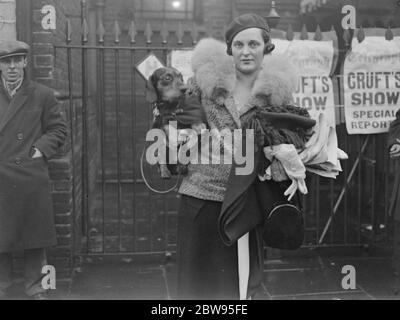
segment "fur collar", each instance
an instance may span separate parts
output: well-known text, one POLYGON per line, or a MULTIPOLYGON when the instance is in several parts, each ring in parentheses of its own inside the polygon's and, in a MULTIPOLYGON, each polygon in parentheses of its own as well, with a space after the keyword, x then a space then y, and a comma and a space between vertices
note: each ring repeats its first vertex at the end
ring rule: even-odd
MULTIPOLYGON (((214 100, 217 104, 221 105, 226 103, 228 98, 232 95, 236 81, 235 70, 232 58, 226 54, 226 44, 217 40, 211 38, 201 39, 194 50, 192 58, 192 69, 194 73, 196 83, 204 97, 214 100)), ((249 110, 253 107, 268 104, 274 106, 278 106, 289 103, 293 101, 292 94, 296 88, 298 76, 296 68, 290 63, 288 58, 283 55, 278 56, 273 53, 264 57, 263 67, 253 87, 250 100, 247 104, 249 110)))

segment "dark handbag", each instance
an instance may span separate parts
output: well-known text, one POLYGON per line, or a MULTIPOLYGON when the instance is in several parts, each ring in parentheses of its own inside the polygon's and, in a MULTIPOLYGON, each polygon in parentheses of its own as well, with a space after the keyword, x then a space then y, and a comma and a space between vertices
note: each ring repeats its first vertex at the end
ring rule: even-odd
POLYGON ((284 196, 284 192, 290 184, 290 181, 277 182, 269 181, 262 182, 258 181, 254 184, 260 208, 263 215, 262 230, 262 234, 265 245, 272 248, 290 250, 296 250, 302 245, 304 238, 304 222, 301 201, 298 191, 296 197, 289 202, 284 196))
POLYGON ((304 239, 304 225, 303 212, 295 205, 286 203, 275 206, 266 216, 263 227, 263 237, 265 245, 273 248, 289 250, 295 250, 301 247, 304 239))
MULTIPOLYGON (((304 227, 302 210, 300 200, 297 204, 295 201, 288 202, 284 195, 285 190, 289 187, 291 181, 274 182, 276 181, 261 181, 257 176, 257 170, 253 171, 252 175, 236 175, 232 166, 229 184, 218 221, 218 227, 219 233, 224 244, 228 246, 232 245, 241 237, 248 232, 257 229, 257 234, 260 233, 266 245, 273 248, 294 250, 300 247, 303 241, 304 235, 304 227)), ((258 159, 265 156, 259 151, 257 152, 255 166, 259 163, 258 159)))

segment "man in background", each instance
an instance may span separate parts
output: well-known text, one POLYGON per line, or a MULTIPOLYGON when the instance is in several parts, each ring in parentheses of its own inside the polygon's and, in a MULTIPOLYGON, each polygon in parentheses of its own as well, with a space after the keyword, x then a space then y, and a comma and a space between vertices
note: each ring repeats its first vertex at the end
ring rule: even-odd
POLYGON ((55 245, 56 239, 50 183, 47 160, 54 155, 65 140, 67 133, 66 121, 52 90, 47 87, 29 80, 26 75, 27 57, 29 46, 25 43, 17 41, 0 41, 0 299, 5 298, 8 289, 12 284, 12 253, 16 251, 24 251, 25 292, 30 297, 37 300, 47 299, 46 291, 42 286, 42 269, 47 263, 45 248, 55 245))
MULTIPOLYGON (((394 228, 394 237, 393 260, 393 268, 396 276, 395 291, 396 295, 400 293, 400 180, 399 163, 396 164, 395 180, 389 212, 393 218, 394 228)), ((388 135, 388 140, 389 154, 391 159, 397 159, 396 163, 400 159, 400 109, 396 114, 396 118, 391 124, 388 135)))

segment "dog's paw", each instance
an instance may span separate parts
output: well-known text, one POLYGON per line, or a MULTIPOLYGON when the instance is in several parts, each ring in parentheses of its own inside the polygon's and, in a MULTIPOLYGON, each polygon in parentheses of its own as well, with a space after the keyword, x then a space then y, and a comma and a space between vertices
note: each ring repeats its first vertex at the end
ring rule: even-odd
POLYGON ((160 165, 159 168, 160 174, 162 179, 171 179, 172 175, 170 171, 169 170, 166 165, 160 165))

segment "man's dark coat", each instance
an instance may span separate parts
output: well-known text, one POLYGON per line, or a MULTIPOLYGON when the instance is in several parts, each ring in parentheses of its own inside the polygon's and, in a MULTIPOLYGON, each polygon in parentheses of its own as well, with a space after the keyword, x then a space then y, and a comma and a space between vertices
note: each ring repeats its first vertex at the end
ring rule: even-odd
POLYGON ((66 138, 67 130, 66 123, 60 107, 55 98, 52 90, 40 84, 26 80, 13 98, 9 97, 1 83, 0 86, 0 107, 4 111, 0 123, 0 252, 10 252, 16 250, 48 247, 56 244, 56 237, 47 160, 55 154, 66 138), (40 150, 45 157, 32 159, 32 146, 40 150))
MULTIPOLYGON (((393 216, 395 220, 400 221, 400 172, 396 172, 395 180, 394 185, 389 212, 393 216)), ((396 114, 396 118, 391 124, 388 135, 388 143, 389 149, 394 144, 400 144, 396 139, 400 139, 400 109, 396 114)), ((399 164, 397 163, 395 168, 399 168, 399 164)))

